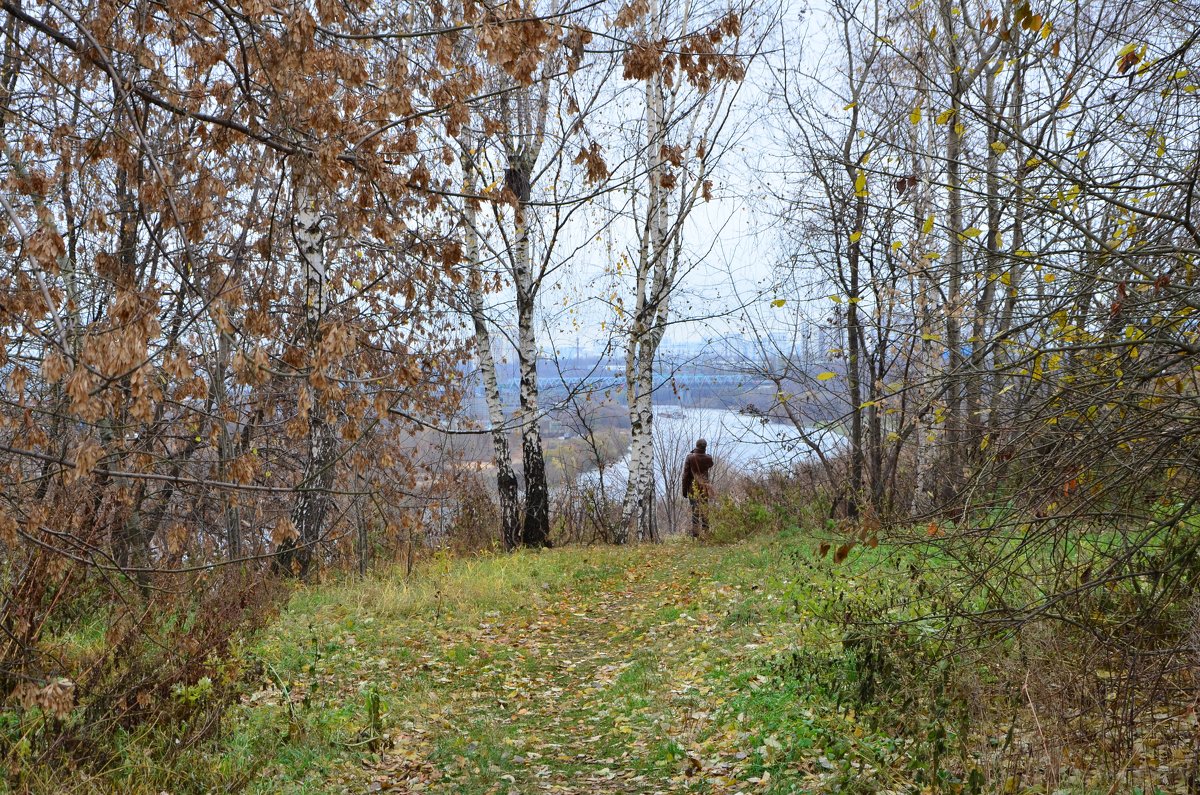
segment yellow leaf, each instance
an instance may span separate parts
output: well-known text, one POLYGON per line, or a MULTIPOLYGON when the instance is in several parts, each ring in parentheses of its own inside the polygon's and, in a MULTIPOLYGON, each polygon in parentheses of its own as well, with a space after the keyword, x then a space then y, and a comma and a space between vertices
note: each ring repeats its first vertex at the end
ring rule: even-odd
POLYGON ((1189 70, 1186 68, 1181 68, 1172 75, 1171 79, 1181 79, 1185 77, 1189 74, 1189 70))
POLYGON ((894 241, 891 245, 891 249, 894 251, 899 251, 903 246, 903 241, 894 241))
POLYGON ((783 307, 786 303, 786 299, 776 299, 771 301, 771 306, 775 308, 779 308, 783 307))
POLYGON ((1051 283, 1055 281, 1055 275, 1051 273, 1047 273, 1042 277, 1046 283, 1051 283))
POLYGON ((854 102, 851 102, 844 106, 843 110, 847 111, 852 109, 856 107, 858 103, 854 102))
POLYGON ((1011 274, 1008 272, 1006 272, 1000 276, 1000 281, 1007 286, 1011 286, 1012 279, 1011 278, 1011 274))
POLYGON ((816 377, 818 381, 827 381, 832 379, 836 377, 836 373, 827 371, 819 374, 816 377))
POLYGON ((918 105, 912 112, 909 117, 910 121, 913 125, 919 124, 921 120, 922 116, 922 111, 920 106, 918 105))
POLYGON ((861 239, 862 235, 861 229, 856 231, 852 232, 849 239, 851 243, 856 243, 861 239))
POLYGON ((1040 32, 1042 39, 1047 39, 1053 30, 1051 22, 1048 19, 1043 25, 1040 32))
POLYGON ((860 169, 856 178, 854 186, 856 196, 867 196, 867 175, 860 169))
POLYGON ((935 218, 933 214, 930 214, 924 222, 922 226, 922 233, 927 234, 931 232, 934 226, 935 218))
POLYGON ((1118 56, 1124 56, 1130 54, 1136 50, 1138 45, 1135 43, 1130 43, 1121 48, 1122 49, 1118 52, 1118 56))
POLYGON ((990 143, 990 147, 996 154, 1000 155, 1004 154, 1007 150, 1007 145, 1001 142, 998 141, 990 143))
POLYGON ((954 126, 954 130, 956 134, 960 136, 964 133, 965 129, 965 125, 961 122, 957 122, 954 126))
POLYGON ((828 297, 834 302, 839 304, 843 302, 843 298, 839 295, 832 295, 828 297))
POLYGON ((971 227, 961 232, 961 237, 973 239, 979 236, 982 232, 981 228, 975 227, 971 227))
POLYGON ((955 114, 955 110, 952 108, 941 111, 936 118, 936 123, 939 125, 943 125, 948 122, 950 118, 955 114))

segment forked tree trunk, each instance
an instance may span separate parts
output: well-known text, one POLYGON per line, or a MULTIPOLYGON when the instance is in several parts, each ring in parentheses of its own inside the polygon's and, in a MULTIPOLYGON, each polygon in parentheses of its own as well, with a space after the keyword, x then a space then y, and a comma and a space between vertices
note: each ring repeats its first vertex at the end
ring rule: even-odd
MULTIPOLYGON (((465 254, 470 270, 468 285, 470 308, 493 446, 494 459, 497 471, 497 486, 501 520, 501 538, 506 550, 511 551, 521 544, 521 533, 518 482, 512 465, 504 409, 499 388, 491 337, 485 314, 478 228, 478 206, 468 197, 464 207, 465 233, 465 254)), ((469 196, 475 194, 477 185, 473 169, 468 165, 465 170, 464 191, 469 196)), ((469 145, 463 144, 463 158, 471 158, 469 145)))
POLYGON ((514 281, 517 315, 517 350, 519 365, 519 394, 522 438, 523 470, 525 478, 525 513, 521 534, 521 545, 532 547, 550 546, 549 498, 545 464, 539 427, 539 392, 537 372, 536 307, 541 275, 535 273, 529 225, 535 212, 530 203, 537 162, 544 139, 549 103, 550 80, 544 80, 536 96, 527 85, 509 95, 501 109, 506 128, 505 151, 507 162, 505 177, 506 189, 514 198, 514 231, 509 253, 514 281))
POLYGON ((653 471, 653 371, 658 346, 664 332, 671 280, 668 275, 670 255, 668 189, 662 184, 666 169, 662 154, 666 139, 666 101, 661 75, 647 79, 645 98, 648 188, 645 226, 642 231, 636 273, 636 301, 626 348, 626 395, 631 427, 630 459, 626 492, 622 507, 621 521, 613 540, 625 543, 632 533, 638 540, 652 539, 656 492, 653 471))

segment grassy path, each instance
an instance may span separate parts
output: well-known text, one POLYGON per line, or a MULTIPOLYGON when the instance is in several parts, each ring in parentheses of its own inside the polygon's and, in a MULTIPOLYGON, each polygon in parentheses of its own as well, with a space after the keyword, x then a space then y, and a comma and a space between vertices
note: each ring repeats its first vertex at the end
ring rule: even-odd
POLYGON ((1045 735, 1034 717, 1014 644, 990 643, 978 655, 955 658, 957 637, 942 630, 935 600, 948 598, 951 569, 913 545, 859 545, 851 555, 819 554, 820 541, 795 527, 722 547, 682 542, 621 548, 582 548, 428 561, 409 577, 382 574, 298 589, 281 615, 178 698, 203 698, 214 692, 240 699, 201 742, 115 733, 119 765, 69 791, 139 793, 412 793, 482 795, 707 793, 711 795, 890 794, 914 795, 1183 793, 1195 714, 1166 715, 1141 742, 1139 779, 1114 789, 1111 762, 1074 728, 1060 736, 1064 762, 1050 769, 1045 735))
POLYGON ((835 768, 830 755, 869 765, 871 757, 827 747, 835 737, 863 737, 852 711, 821 700, 799 678, 781 673, 780 663, 838 645, 806 606, 818 584, 796 566, 810 543, 778 539, 718 548, 681 543, 623 549, 571 549, 435 563, 410 581, 380 579, 304 591, 255 652, 264 669, 264 688, 245 699, 226 765, 254 767, 252 792, 596 793, 817 792, 835 768), (368 706, 373 692, 380 696, 382 739, 372 730, 368 706))

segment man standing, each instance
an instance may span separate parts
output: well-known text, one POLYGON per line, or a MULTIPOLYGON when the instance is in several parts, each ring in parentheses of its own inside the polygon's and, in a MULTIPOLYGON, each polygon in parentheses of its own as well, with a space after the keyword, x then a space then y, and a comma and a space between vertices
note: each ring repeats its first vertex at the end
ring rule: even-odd
POLYGON ((697 440, 695 447, 689 454, 685 460, 682 478, 682 493, 690 502, 692 515, 691 534, 693 538, 699 538, 708 528, 708 503, 712 496, 712 487, 709 473, 714 464, 713 458, 706 453, 707 442, 702 438, 697 440))

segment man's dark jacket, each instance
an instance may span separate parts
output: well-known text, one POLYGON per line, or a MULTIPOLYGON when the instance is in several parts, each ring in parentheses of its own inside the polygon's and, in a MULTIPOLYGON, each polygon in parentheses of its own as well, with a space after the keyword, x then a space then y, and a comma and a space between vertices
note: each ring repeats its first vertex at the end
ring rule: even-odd
POLYGON ((713 458, 701 449, 695 449, 690 452, 685 461, 682 482, 682 492, 685 497, 692 498, 697 495, 707 499, 711 495, 711 484, 709 478, 709 472, 714 464, 713 458), (696 494, 692 494, 694 485, 696 494))

